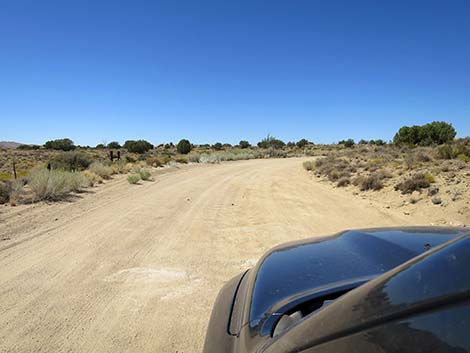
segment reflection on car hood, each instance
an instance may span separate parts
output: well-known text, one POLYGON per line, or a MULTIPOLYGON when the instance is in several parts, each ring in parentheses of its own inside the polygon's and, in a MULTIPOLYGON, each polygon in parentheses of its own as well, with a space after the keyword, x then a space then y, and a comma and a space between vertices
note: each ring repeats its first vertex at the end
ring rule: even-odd
POLYGON ((344 232, 332 237, 294 243, 275 248, 259 261, 252 295, 249 319, 251 327, 257 326, 261 320, 269 315, 276 304, 300 293, 336 283, 343 283, 356 279, 369 278, 382 274, 431 248, 442 244, 462 234, 460 230, 443 228, 395 228, 344 232))

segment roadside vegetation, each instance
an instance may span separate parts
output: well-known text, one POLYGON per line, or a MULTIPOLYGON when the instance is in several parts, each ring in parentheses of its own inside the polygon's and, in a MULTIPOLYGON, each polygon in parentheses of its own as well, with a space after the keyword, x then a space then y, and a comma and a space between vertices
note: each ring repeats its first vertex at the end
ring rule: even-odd
POLYGON ((314 175, 333 184, 337 187, 349 187, 353 192, 364 191, 371 191, 389 193, 394 192, 409 198, 408 202, 414 204, 426 199, 437 205, 446 205, 441 201, 445 198, 451 202, 460 199, 462 195, 470 191, 470 138, 455 139, 456 133, 455 129, 449 124, 441 122, 436 122, 422 126, 402 127, 396 134, 393 142, 386 143, 381 140, 366 141, 362 139, 358 144, 351 139, 341 141, 336 145, 316 146, 313 153, 317 158, 303 163, 303 168, 314 175))
POLYGON ((158 168, 173 168, 192 163, 214 164, 224 162, 254 159, 311 156, 316 158, 303 163, 304 169, 332 183, 336 186, 365 191, 389 190, 416 198, 416 192, 422 193, 429 189, 429 197, 438 197, 439 184, 462 179, 470 164, 470 139, 455 139, 455 129, 448 123, 434 122, 422 126, 402 127, 390 143, 380 139, 355 141, 351 139, 345 139, 331 145, 317 145, 305 138, 295 141, 285 142, 275 137, 268 135, 253 146, 246 140, 242 140, 236 145, 220 142, 196 145, 183 138, 175 144, 171 142, 155 145, 145 140, 127 140, 122 145, 117 141, 90 146, 78 146, 69 138, 47 141, 43 146, 33 145, 20 145, 17 149, 0 150, 0 203, 20 204, 41 201, 55 201, 67 198, 88 188, 96 186, 120 174, 127 174, 127 179, 130 184, 153 180, 151 171, 158 168))

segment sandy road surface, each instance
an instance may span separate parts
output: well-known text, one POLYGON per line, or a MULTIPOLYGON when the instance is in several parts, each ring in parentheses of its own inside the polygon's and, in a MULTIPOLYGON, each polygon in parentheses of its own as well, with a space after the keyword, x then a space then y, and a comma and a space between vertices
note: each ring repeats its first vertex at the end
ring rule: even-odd
POLYGON ((96 189, 78 201, 49 205, 27 206, 0 210, 0 337, 0 352, 200 352, 212 304, 221 285, 232 276, 251 266, 265 250, 279 243, 308 236, 326 234, 349 228, 413 224, 428 224, 425 220, 400 214, 317 182, 303 170, 299 159, 257 160, 187 168, 157 176, 156 181, 130 186, 122 177, 96 189))

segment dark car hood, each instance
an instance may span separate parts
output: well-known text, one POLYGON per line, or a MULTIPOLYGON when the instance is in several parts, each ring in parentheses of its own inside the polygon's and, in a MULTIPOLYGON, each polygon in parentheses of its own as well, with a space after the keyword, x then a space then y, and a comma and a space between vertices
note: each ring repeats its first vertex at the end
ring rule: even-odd
POLYGON ((287 244, 273 249, 265 255, 251 272, 249 278, 248 292, 252 291, 249 308, 245 306, 244 322, 249 323, 250 337, 256 331, 259 336, 270 334, 277 317, 288 311, 290 306, 307 298, 326 294, 332 287, 336 290, 343 288, 346 290, 354 288, 392 269, 434 247, 442 244, 462 234, 463 230, 431 227, 433 228, 404 228, 374 229, 354 231, 347 231, 331 237, 313 239, 287 244))

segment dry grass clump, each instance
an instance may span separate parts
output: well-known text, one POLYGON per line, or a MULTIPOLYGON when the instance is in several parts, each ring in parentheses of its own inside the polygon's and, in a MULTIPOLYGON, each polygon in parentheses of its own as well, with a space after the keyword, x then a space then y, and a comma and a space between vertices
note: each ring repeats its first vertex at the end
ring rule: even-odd
POLYGON ((199 163, 201 155, 199 153, 195 152, 190 152, 187 157, 189 162, 194 163, 199 163))
POLYGON ((29 174, 27 178, 27 183, 33 194, 33 201, 47 200, 56 201, 64 199, 72 192, 77 192, 87 186, 87 178, 81 173, 76 173, 58 170, 36 169, 29 174))
POLYGON ((89 167, 88 169, 95 174, 104 179, 110 179, 112 174, 113 174, 113 170, 112 167, 107 166, 99 162, 93 162, 89 167))
POLYGON ((163 165, 161 161, 158 157, 154 156, 147 156, 145 160, 147 165, 153 167, 162 167, 163 165))
POLYGON ((0 181, 0 204, 4 204, 9 202, 10 198, 11 190, 11 182, 9 181, 0 181))
POLYGON ((186 157, 180 156, 181 157, 176 157, 175 160, 177 163, 186 164, 188 163, 188 159, 186 157))
POLYGON ((395 190, 398 190, 402 192, 402 194, 409 194, 415 191, 420 191, 425 188, 428 188, 435 180, 434 176, 429 173, 417 173, 405 180, 395 186, 395 190))
POLYGON ((133 175, 129 175, 127 179, 130 185, 131 184, 137 184, 140 180, 141 179, 139 174, 131 174, 133 175))
POLYGON ((341 178, 337 183, 337 186, 340 187, 344 187, 349 185, 350 183, 351 185, 351 180, 349 178, 345 177, 341 178))
POLYGON ((307 161, 303 162, 303 168, 308 171, 312 171, 314 169, 315 165, 313 161, 307 161))
POLYGON ((150 171, 149 171, 146 169, 140 169, 139 172, 140 179, 144 180, 145 181, 150 181, 152 179, 150 171))
POLYGON ((373 190, 376 191, 380 190, 384 187, 383 180, 383 176, 377 173, 373 173, 368 176, 359 176, 359 177, 355 179, 354 184, 358 186, 359 186, 361 191, 373 190))
POLYGON ((324 157, 326 158, 319 159, 315 161, 315 170, 318 175, 322 175, 327 177, 331 181, 337 181, 342 178, 349 178, 353 172, 357 170, 349 162, 344 159, 340 158, 330 157, 324 157))
POLYGON ((103 183, 103 178, 93 172, 89 170, 86 170, 82 172, 82 173, 87 180, 88 181, 88 185, 89 187, 93 187, 94 185, 103 183))
POLYGON ((120 160, 111 164, 110 167, 112 171, 112 174, 125 174, 129 172, 132 168, 133 167, 133 163, 126 162, 125 160, 120 160))

